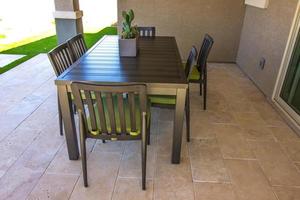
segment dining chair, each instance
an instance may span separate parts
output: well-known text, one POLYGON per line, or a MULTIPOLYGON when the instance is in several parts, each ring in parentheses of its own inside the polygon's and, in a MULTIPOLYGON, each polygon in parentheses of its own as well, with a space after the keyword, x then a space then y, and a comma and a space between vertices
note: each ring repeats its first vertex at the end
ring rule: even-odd
POLYGON ((73 54, 75 60, 77 60, 87 51, 87 47, 84 39, 82 34, 78 34, 67 41, 67 43, 73 54))
MULTIPOLYGON (((57 77, 61 74, 67 69, 74 63, 74 58, 72 53, 67 43, 64 43, 56 47, 47 54, 51 64, 57 77)), ((62 118, 61 109, 59 101, 59 96, 57 92, 58 106, 59 123, 60 135, 63 135, 63 125, 62 118)))
MULTIPOLYGON (((176 97, 174 96, 167 96, 155 95, 151 95, 148 97, 151 104, 151 106, 161 106, 174 107, 176 104, 176 97)), ((189 55, 184 67, 185 72, 185 76, 186 76, 188 80, 194 65, 194 63, 197 57, 197 51, 196 47, 193 46, 191 50, 190 51, 189 55)), ((185 107, 186 121, 187 133, 186 137, 188 142, 190 141, 190 115, 189 88, 187 89, 186 98, 186 103, 185 107)))
POLYGON ((189 82, 194 82, 199 83, 200 87, 200 95, 201 97, 203 92, 203 109, 206 110, 207 100, 207 59, 209 55, 211 49, 214 43, 214 41, 212 37, 210 35, 206 34, 205 35, 199 53, 197 61, 197 63, 193 68, 190 77, 189 82))
POLYGON ((71 82, 71 88, 79 117, 80 141, 84 186, 88 187, 87 172, 86 149, 86 139, 90 138, 115 141, 118 140, 141 140, 142 172, 142 189, 146 190, 146 166, 147 146, 146 142, 147 138, 147 130, 148 122, 147 118, 150 114, 147 109, 147 101, 146 86, 141 84, 123 85, 103 85, 91 84, 80 82, 71 82))
POLYGON ((139 32, 139 36, 142 37, 155 37, 156 33, 156 28, 154 27, 137 27, 137 28, 139 32))

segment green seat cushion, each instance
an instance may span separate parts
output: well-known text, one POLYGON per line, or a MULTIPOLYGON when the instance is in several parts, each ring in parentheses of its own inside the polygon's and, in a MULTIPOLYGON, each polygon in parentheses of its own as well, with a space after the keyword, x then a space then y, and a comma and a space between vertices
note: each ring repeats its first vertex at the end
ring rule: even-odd
MULTIPOLYGON (((188 79, 189 81, 193 81, 201 79, 200 78, 200 74, 195 64, 192 69, 192 71, 189 76, 188 79)), ((183 64, 183 68, 185 68, 185 64, 183 64)))
MULTIPOLYGON (((136 116, 135 114, 136 120, 135 124, 136 126, 136 130, 131 130, 130 112, 129 101, 128 103, 128 98, 123 98, 123 103, 125 116, 126 132, 134 136, 139 135, 141 132, 141 113, 139 103, 139 99, 135 97, 135 108, 136 116)), ((91 118, 89 116, 87 119, 87 123, 89 132, 94 135, 97 135, 102 133, 99 115, 97 105, 95 104, 94 106, 95 114, 97 125, 97 130, 92 130, 91 122, 91 118)), ((115 118, 116 130, 117 133, 121 133, 121 123, 120 116, 118 108, 117 96, 115 94, 113 97, 114 114, 115 118)), ((109 113, 108 111, 106 97, 102 97, 103 106, 106 123, 106 127, 108 132, 111 133, 111 126, 109 118, 109 113)), ((147 118, 147 124, 149 127, 150 117, 150 112, 146 112, 148 113, 147 118)), ((150 107, 148 107, 148 110, 150 110, 150 107)))
POLYGON ((152 95, 148 96, 148 100, 152 103, 150 104, 158 104, 171 105, 175 105, 176 103, 176 98, 175 96, 167 95, 152 95))

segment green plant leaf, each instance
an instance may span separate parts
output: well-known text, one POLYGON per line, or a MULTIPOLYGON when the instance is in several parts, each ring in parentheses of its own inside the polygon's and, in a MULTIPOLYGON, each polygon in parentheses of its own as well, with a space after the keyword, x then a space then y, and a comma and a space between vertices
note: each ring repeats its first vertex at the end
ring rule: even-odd
POLYGON ((134 12, 131 8, 128 12, 128 14, 130 17, 130 21, 133 21, 134 17, 134 12))

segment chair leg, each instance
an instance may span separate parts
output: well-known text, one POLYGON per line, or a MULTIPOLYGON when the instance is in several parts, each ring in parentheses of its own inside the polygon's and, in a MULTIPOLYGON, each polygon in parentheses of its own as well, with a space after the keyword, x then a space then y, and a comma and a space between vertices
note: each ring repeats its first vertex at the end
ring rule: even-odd
POLYGON ((77 108, 75 104, 73 102, 73 110, 74 114, 77 114, 77 108))
POLYGON ((185 108, 186 116, 186 136, 187 142, 190 142, 190 104, 189 100, 190 102, 189 93, 189 89, 187 89, 187 93, 186 97, 187 95, 186 102, 186 110, 185 108))
POLYGON ((146 165, 147 149, 146 138, 145 138, 143 139, 142 140, 142 190, 146 190, 146 165))
POLYGON ((60 134, 62 137, 63 133, 63 123, 61 109, 59 101, 59 97, 57 95, 58 99, 57 97, 58 101, 58 108, 59 122, 59 126, 60 134))
POLYGON ((201 75, 200 76, 199 84, 200 92, 200 96, 202 96, 202 87, 203 87, 201 75))
POLYGON ((199 82, 200 92, 200 96, 202 96, 203 90, 203 81, 202 83, 203 77, 203 71, 201 68, 199 82))
POLYGON ((83 175, 84 187, 88 187, 87 172, 87 168, 86 153, 86 144, 85 139, 82 135, 81 137, 81 149, 82 165, 83 175))
POLYGON ((87 172, 87 167, 86 150, 86 141, 85 132, 85 128, 82 117, 82 113, 77 113, 79 114, 80 132, 80 147, 81 153, 82 165, 83 179, 84 183, 84 187, 88 187, 87 172))
POLYGON ((203 84, 204 88, 203 89, 203 109, 206 110, 207 98, 207 77, 206 70, 204 74, 204 78, 203 81, 204 79, 203 84))
POLYGON ((142 190, 146 190, 146 169, 147 153, 147 135, 146 128, 147 130, 147 125, 146 120, 147 122, 145 115, 143 115, 143 121, 142 132, 141 149, 142 171, 142 190))
POLYGON ((146 131, 147 135, 147 145, 150 145, 150 136, 151 122, 151 116, 148 123, 150 124, 147 124, 147 133, 146 131))

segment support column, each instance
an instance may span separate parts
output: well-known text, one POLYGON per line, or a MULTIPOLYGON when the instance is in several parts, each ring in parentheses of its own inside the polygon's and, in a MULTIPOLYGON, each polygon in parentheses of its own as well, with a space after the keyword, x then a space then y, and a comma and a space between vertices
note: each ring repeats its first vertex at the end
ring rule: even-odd
POLYGON ((57 33, 58 44, 60 44, 64 42, 68 39, 80 33, 83 33, 83 29, 82 20, 83 13, 79 8, 79 0, 54 0, 55 2, 55 11, 53 14, 55 19, 56 27, 56 35, 57 33))

